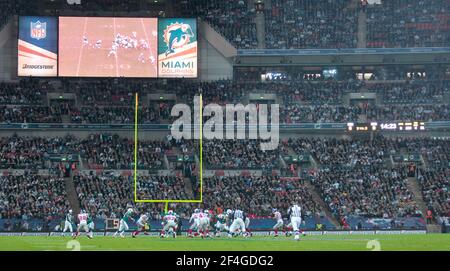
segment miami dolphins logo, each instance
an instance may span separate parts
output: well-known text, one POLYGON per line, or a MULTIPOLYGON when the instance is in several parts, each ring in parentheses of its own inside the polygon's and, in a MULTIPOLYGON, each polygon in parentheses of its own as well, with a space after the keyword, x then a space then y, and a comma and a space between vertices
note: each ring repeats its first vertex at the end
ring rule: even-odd
POLYGON ((185 24, 176 22, 168 26, 164 31, 164 40, 168 48, 165 53, 166 56, 172 53, 174 53, 176 48, 181 48, 189 43, 190 39, 194 37, 194 34, 189 24, 185 24))

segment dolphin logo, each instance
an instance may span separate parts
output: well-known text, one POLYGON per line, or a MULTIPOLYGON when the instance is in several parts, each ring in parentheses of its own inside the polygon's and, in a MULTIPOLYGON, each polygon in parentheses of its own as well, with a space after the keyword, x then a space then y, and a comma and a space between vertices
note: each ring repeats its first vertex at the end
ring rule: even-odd
POLYGON ((166 56, 170 54, 175 52, 175 50, 173 49, 179 48, 189 43, 190 39, 190 38, 194 37, 194 34, 190 26, 191 25, 185 24, 176 23, 169 26, 166 28, 164 36, 168 48, 165 53, 166 56))

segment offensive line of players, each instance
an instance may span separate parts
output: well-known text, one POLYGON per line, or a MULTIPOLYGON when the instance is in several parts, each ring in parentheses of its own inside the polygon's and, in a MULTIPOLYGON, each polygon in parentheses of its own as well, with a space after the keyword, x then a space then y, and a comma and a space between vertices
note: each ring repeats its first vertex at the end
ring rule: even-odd
MULTIPOLYGON (((224 213, 221 213, 216 216, 216 223, 213 225, 215 237, 220 237, 222 232, 226 233, 229 238, 241 235, 247 237, 253 235, 249 229, 250 219, 242 210, 237 209, 233 210, 229 209, 224 213)), ((285 226, 280 210, 274 209, 272 211, 276 224, 273 226, 274 236, 278 236, 278 231, 282 230, 286 236, 294 235, 294 240, 300 240, 300 234, 305 235, 300 228, 302 221, 302 211, 297 202, 293 202, 287 213, 290 218, 290 222, 285 226)), ((186 233, 189 238, 197 236, 204 238, 212 237, 209 231, 212 219, 212 214, 207 210, 195 209, 189 220, 190 226, 186 233)), ((128 223, 135 223, 138 229, 132 232, 131 236, 135 238, 141 233, 147 235, 150 228, 148 223, 149 217, 148 213, 141 214, 138 220, 133 219, 135 212, 132 208, 128 208, 119 222, 119 229, 113 234, 114 238, 118 235, 123 238, 125 237, 124 233, 129 230, 128 223)), ((83 230, 88 238, 92 239, 95 226, 92 218, 85 210, 81 210, 77 217, 78 222, 75 234, 72 226, 74 222, 73 211, 71 209, 66 216, 62 235, 68 230, 72 233, 74 239, 80 235, 80 231, 83 230)), ((176 238, 178 226, 180 219, 178 215, 170 209, 162 218, 162 229, 159 236, 163 238, 171 236, 176 238)))

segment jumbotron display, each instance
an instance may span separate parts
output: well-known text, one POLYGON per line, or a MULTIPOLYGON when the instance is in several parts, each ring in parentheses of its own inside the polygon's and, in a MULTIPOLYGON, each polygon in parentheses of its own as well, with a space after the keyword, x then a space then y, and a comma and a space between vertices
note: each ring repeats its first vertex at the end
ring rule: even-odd
POLYGON ((53 45, 49 50, 55 54, 50 57, 46 55, 32 56, 32 67, 47 67, 48 63, 42 57, 52 60, 52 69, 42 69, 29 73, 20 68, 25 66, 23 62, 29 58, 23 48, 19 46, 19 76, 50 76, 73 77, 127 77, 150 78, 162 77, 167 78, 197 78, 197 30, 196 19, 180 18, 167 18, 161 19, 153 18, 93 17, 47 17, 43 18, 21 17, 20 21, 26 21, 26 23, 21 23, 19 41, 20 45, 25 40, 39 44, 44 43, 47 47, 53 45))
POLYGON ((107 17, 103 18, 95 17, 59 17, 59 47, 60 59, 59 76, 88 77, 157 77, 157 18, 119 18, 107 17))

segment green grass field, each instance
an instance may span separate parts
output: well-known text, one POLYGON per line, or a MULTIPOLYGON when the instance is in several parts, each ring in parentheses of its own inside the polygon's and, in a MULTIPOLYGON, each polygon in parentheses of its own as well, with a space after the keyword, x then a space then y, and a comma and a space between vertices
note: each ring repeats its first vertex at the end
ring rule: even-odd
MULTIPOLYGON (((336 236, 329 235, 321 236, 304 236, 298 243, 291 238, 281 237, 256 237, 246 238, 238 237, 230 239, 223 237, 203 240, 199 238, 191 239, 184 237, 162 239, 158 237, 139 237, 135 239, 130 238, 96 237, 91 240, 82 235, 76 239, 80 245, 80 250, 85 251, 170 251, 174 250, 189 251, 279 251, 301 250, 306 251, 368 251, 373 249, 368 247, 368 242, 372 240, 378 241, 380 250, 385 251, 450 251, 450 234, 428 234, 424 235, 358 235, 336 236)), ((7 251, 68 251, 73 249, 72 238, 59 236, 45 237, 13 237, 1 236, 0 241, 0 250, 7 251)))

